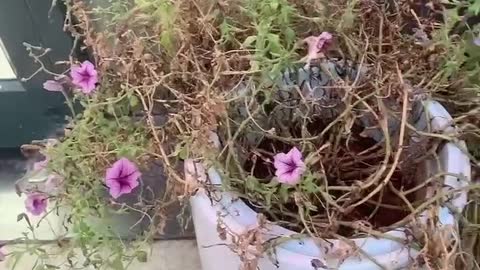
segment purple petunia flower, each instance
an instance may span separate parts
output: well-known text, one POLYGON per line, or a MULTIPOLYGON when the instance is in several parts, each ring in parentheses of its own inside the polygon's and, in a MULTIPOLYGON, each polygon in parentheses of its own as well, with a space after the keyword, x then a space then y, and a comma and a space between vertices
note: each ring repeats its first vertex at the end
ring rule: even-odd
POLYGON ((43 88, 48 91, 56 92, 60 92, 64 90, 64 89, 63 85, 59 82, 54 80, 48 80, 43 83, 43 88))
POLYGON ((274 156, 274 166, 276 170, 275 175, 277 176, 277 180, 281 183, 293 185, 297 184, 301 180, 301 176, 306 169, 305 164, 302 159, 302 154, 295 146, 287 153, 279 153, 274 156))
POLYGON ((131 193, 131 191, 139 185, 138 179, 142 176, 135 164, 126 158, 122 158, 115 162, 106 172, 106 184, 109 189, 109 193, 115 199, 119 197, 123 194, 131 193))
POLYGON ((27 199, 25 200, 25 204, 26 210, 32 214, 32 215, 37 216, 41 214, 46 211, 48 200, 48 199, 47 195, 39 193, 32 193, 27 195, 27 199))
POLYGON ((71 74, 73 84, 81 88, 81 91, 86 94, 89 94, 93 92, 95 88, 98 81, 98 76, 97 71, 94 66, 90 61, 84 61, 80 66, 72 66, 70 76, 71 74))

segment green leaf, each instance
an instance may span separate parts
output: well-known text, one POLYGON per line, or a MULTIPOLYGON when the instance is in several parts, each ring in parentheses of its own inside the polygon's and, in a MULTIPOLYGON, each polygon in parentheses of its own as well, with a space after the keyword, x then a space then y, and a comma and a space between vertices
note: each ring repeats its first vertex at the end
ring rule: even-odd
POLYGON ((221 38, 224 43, 228 41, 231 41, 233 36, 234 30, 233 32, 234 28, 231 24, 230 26, 229 22, 225 19, 224 19, 220 26, 221 38))
POLYGON ((178 156, 179 158, 184 160, 189 158, 189 151, 188 147, 183 147, 179 153, 178 152, 178 156))
POLYGON ((257 40, 257 36, 251 36, 247 37, 243 43, 244 48, 245 47, 249 47, 257 40))
POLYGON ((273 194, 274 193, 270 192, 266 194, 265 198, 266 206, 270 206, 272 203, 272 198, 273 194))
POLYGON ((110 263, 110 265, 113 269, 118 270, 123 270, 125 269, 123 265, 123 263, 120 257, 117 257, 115 260, 110 263))
POLYGON ((24 220, 24 218, 28 220, 28 216, 24 213, 20 213, 22 214, 17 215, 17 222, 20 222, 23 218, 24 220))
POLYGON ((136 95, 131 95, 129 98, 129 102, 131 107, 135 107, 139 104, 139 100, 138 97, 134 96, 136 95))
POLYGON ((271 80, 275 80, 277 78, 281 75, 281 71, 283 70, 283 66, 279 63, 277 63, 273 65, 269 73, 269 76, 271 80))
POLYGON ((189 149, 187 144, 185 143, 180 143, 176 145, 175 148, 174 153, 173 151, 172 156, 174 156, 179 157, 179 158, 184 160, 188 158, 189 156, 189 149))
POLYGON ((269 188, 273 188, 278 186, 281 184, 277 181, 272 181, 267 184, 265 186, 269 188))
POLYGON ((468 10, 469 12, 475 14, 473 15, 478 15, 478 14, 480 11, 480 0, 475 0, 468 8, 468 10))
POLYGON ((117 149, 118 153, 117 155, 122 157, 133 158, 136 156, 136 150, 135 148, 130 146, 130 144, 128 144, 124 146, 118 146, 117 149))
POLYGON ((284 32, 286 41, 289 46, 290 46, 295 42, 296 36, 295 32, 292 28, 288 27, 289 28, 286 28, 284 32))
POLYGON ((273 0, 270 4, 270 6, 273 11, 277 10, 279 6, 279 2, 275 0, 273 0))
POLYGON ((277 18, 280 20, 279 24, 281 25, 285 25, 290 24, 290 20, 293 12, 292 8, 291 8, 288 6, 282 6, 280 13, 277 18))
POLYGON ((143 251, 137 251, 136 253, 136 257, 138 261, 143 263, 147 262, 147 258, 148 258, 147 252, 143 251))
POLYGON ((256 179, 252 177, 248 177, 246 180, 246 186, 247 190, 252 190, 250 191, 256 190, 256 185, 257 181, 256 179))
POLYGON ((113 104, 108 104, 107 109, 108 113, 112 115, 115 115, 115 108, 113 104))
POLYGON ((269 46, 270 52, 273 54, 277 54, 275 55, 280 56, 283 50, 282 49, 283 46, 281 44, 279 35, 275 34, 269 34, 268 36, 269 46))
POLYGON ((288 202, 289 196, 289 187, 286 185, 281 185, 281 186, 279 190, 279 195, 282 202, 284 203, 288 202))
POLYGON ((29 219, 28 215, 24 214, 26 213, 22 213, 17 216, 17 222, 19 222, 24 219, 27 223, 30 230, 33 231, 33 227, 29 219))

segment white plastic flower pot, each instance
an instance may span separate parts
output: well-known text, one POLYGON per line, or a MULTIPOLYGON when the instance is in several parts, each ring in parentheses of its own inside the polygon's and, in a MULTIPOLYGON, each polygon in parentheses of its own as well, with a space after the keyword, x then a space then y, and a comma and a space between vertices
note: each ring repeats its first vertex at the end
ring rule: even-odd
MULTIPOLYGON (((400 241, 391 240, 391 237, 407 240, 408 236, 407 228, 400 228, 385 233, 386 238, 367 237, 363 238, 352 238, 350 244, 338 239, 291 238, 274 247, 270 254, 264 253, 258 262, 258 269, 267 270, 302 270, 329 269, 352 270, 395 269, 405 269, 414 261, 419 251, 400 241), (358 250, 351 250, 352 242, 358 250)), ((240 257, 233 251, 235 239, 235 235, 240 235, 258 226, 258 214, 234 195, 228 192, 220 192, 213 197, 201 189, 190 199, 199 250, 203 270, 233 270, 240 269, 241 263, 240 257), (222 228, 227 228, 227 236, 220 237, 219 220, 222 228)), ((468 186, 471 173, 469 157, 459 147, 464 147, 464 142, 445 144, 438 153, 443 171, 451 174, 464 175, 461 179, 450 175, 444 176, 444 190, 458 190, 449 202, 461 213, 467 201, 467 190, 462 188, 468 186)), ((454 131, 451 117, 441 104, 435 101, 425 101, 422 112, 414 125, 419 130, 427 130, 446 133, 454 131)), ((450 209, 445 206, 436 211, 428 210, 418 215, 419 222, 426 222, 427 217, 437 212, 439 230, 446 227, 456 228, 456 221, 450 209)), ((267 224, 266 228, 262 229, 264 241, 275 238, 297 235, 297 233, 273 224, 267 224)), ((208 180, 212 185, 222 185, 222 179, 215 169, 211 168, 207 170, 208 180)), ((191 161, 186 161, 186 174, 193 167, 198 170, 202 166, 197 166, 191 161)), ((426 197, 430 193, 427 188, 426 197)), ((196 179, 202 182, 206 179, 196 179)))

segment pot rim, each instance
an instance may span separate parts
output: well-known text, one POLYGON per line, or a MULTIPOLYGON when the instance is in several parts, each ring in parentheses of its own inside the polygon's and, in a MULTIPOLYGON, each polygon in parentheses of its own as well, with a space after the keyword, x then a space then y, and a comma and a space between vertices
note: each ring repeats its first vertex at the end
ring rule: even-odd
MULTIPOLYGON (((311 266, 311 260, 320 258, 326 261, 340 261, 341 269, 350 269, 348 265, 357 269, 371 269, 378 266, 365 256, 356 257, 350 256, 346 259, 342 258, 351 248, 345 245, 345 241, 338 239, 317 239, 307 236, 303 236, 289 239, 275 247, 275 261, 284 263, 293 253, 303 258, 302 264, 311 266)), ((411 237, 406 225, 389 231, 384 234, 388 238, 377 238, 372 236, 349 238, 355 245, 382 265, 395 267, 404 266, 417 256, 418 251, 410 247, 398 240, 407 240, 411 237), (405 254, 408 254, 410 259, 405 260, 405 254), (393 236, 397 240, 391 240, 393 236)), ((215 194, 220 196, 218 201, 211 200, 211 195, 201 189, 191 201, 202 200, 208 201, 216 214, 217 218, 221 217, 223 223, 233 234, 241 234, 247 231, 258 227, 258 214, 246 204, 235 196, 232 192, 224 191, 215 194)), ((467 193, 464 188, 468 185, 471 175, 470 161, 468 156, 463 153, 461 148, 465 148, 465 143, 461 141, 456 144, 449 142, 442 147, 439 154, 442 160, 442 167, 447 173, 456 174, 463 174, 463 179, 448 175, 443 176, 444 182, 443 192, 453 189, 460 191, 450 202, 460 213, 467 203, 467 193)), ((419 131, 429 126, 431 131, 446 133, 454 131, 453 120, 451 116, 441 104, 433 100, 423 101, 424 111, 421 118, 414 125, 419 131)), ((275 224, 267 223, 267 227, 262 230, 266 239, 273 239, 279 237, 292 237, 300 234, 275 224)), ((456 227, 456 220, 450 209, 446 205, 438 208, 437 217, 439 229, 449 226, 456 227)), ((206 171, 211 185, 222 186, 222 180, 217 170, 212 167, 206 171)), ((430 208, 417 215, 420 222, 426 224, 432 208, 430 208)), ((292 264, 291 259, 287 263, 292 264)), ((199 164, 193 164, 195 167, 199 164)))

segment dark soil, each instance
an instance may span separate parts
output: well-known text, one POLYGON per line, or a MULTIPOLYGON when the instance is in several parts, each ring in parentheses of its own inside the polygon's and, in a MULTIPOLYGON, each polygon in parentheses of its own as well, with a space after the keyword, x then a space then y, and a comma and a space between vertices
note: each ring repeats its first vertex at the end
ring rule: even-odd
MULTIPOLYGON (((340 146, 336 153, 330 153, 322 160, 329 186, 350 186, 359 181, 364 181, 375 172, 375 168, 383 161, 384 156, 382 147, 377 146, 376 151, 372 150, 367 154, 360 154, 378 144, 373 139, 360 136, 363 128, 355 125, 352 129, 352 135, 348 141, 342 138, 340 146)), ((359 206, 349 213, 337 213, 336 219, 342 221, 365 221, 369 223, 375 228, 379 228, 391 225, 401 220, 409 214, 405 202, 400 198, 387 186, 378 194, 373 197, 370 201, 359 206), (383 206, 377 207, 378 201, 383 206)), ((251 149, 249 158, 243 168, 248 172, 252 172, 255 177, 261 181, 267 183, 276 175, 272 160, 275 153, 288 152, 293 146, 278 140, 265 139, 260 142, 256 148, 251 149)), ((250 202, 244 200, 251 206, 259 212, 263 212, 270 220, 280 221, 282 225, 297 231, 305 229, 296 225, 289 227, 288 224, 298 224, 294 217, 298 212, 298 208, 294 202, 282 205, 273 217, 269 211, 264 211, 254 205, 262 205, 262 202, 250 202), (286 210, 292 214, 282 214, 286 210)), ((397 190, 407 190, 415 187, 415 182, 410 179, 404 179, 400 167, 396 169, 390 181, 397 190)), ((338 226, 335 232, 350 237, 354 232, 350 227, 338 226)), ((309 130, 316 126, 317 131, 310 130, 317 134, 326 126, 317 121, 308 126, 309 130)), ((326 211, 318 202, 318 213, 311 212, 311 216, 322 216, 326 211)), ((353 200, 357 202, 377 186, 373 186, 353 200)), ((336 200, 345 193, 340 191, 330 192, 336 200)), ((310 164, 309 170, 318 169, 317 164, 310 164)), ((412 202, 414 202, 413 194, 406 198, 412 202)), ((348 203, 344 202, 340 206, 348 207, 348 203)), ((328 226, 327 223, 319 226, 328 226)))

